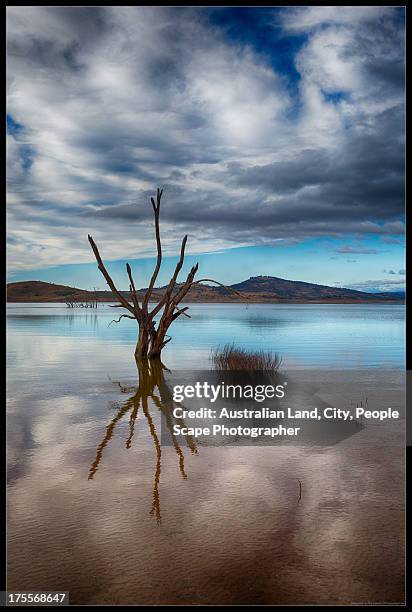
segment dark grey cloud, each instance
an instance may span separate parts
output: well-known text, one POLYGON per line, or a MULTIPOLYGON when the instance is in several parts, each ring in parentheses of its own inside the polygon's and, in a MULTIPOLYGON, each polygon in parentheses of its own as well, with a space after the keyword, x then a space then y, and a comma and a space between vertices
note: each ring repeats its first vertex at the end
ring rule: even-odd
POLYGON ((396 272, 395 270, 391 269, 389 270, 383 270, 383 272, 384 272, 391 275, 405 275, 406 272, 405 269, 401 269, 396 272))
POLYGON ((309 7, 282 11, 285 34, 292 29, 307 32, 307 45, 295 55, 295 65, 300 77, 296 93, 292 96, 287 74, 276 73, 254 49, 229 40, 208 22, 206 11, 194 8, 154 7, 8 7, 8 111, 21 128, 10 135, 8 153, 10 264, 18 268, 32 265, 34 252, 40 264, 87 260, 90 256, 82 230, 104 235, 110 227, 109 257, 147 252, 146 230, 151 226, 150 197, 157 185, 165 187, 163 214, 166 249, 184 232, 190 233, 193 250, 211 249, 237 245, 290 242, 321 236, 361 238, 373 234, 388 243, 396 243, 404 231, 404 30, 397 11, 375 7, 346 7, 342 13, 334 7, 309 7))

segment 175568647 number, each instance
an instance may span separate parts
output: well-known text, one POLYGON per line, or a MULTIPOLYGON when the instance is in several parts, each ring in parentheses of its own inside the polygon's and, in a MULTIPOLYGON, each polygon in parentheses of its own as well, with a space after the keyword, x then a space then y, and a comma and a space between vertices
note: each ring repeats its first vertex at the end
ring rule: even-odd
POLYGON ((40 591, 38 592, 7 592, 6 602, 6 606, 11 606, 16 605, 20 606, 29 605, 43 605, 48 606, 65 605, 69 605, 69 592, 48 592, 40 591))

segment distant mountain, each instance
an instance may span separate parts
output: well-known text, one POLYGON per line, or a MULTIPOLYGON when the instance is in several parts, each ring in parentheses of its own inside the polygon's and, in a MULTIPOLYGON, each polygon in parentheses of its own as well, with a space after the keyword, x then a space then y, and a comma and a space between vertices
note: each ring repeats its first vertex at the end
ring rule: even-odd
POLYGON ((377 295, 381 297, 394 299, 405 300, 406 295, 406 291, 387 291, 385 292, 374 292, 374 295, 377 295))
POLYGON ((24 281, 7 284, 7 302, 64 302, 67 300, 85 298, 90 295, 91 297, 91 292, 67 286, 40 281, 24 281))
POLYGON ((271 297, 273 301, 279 300, 296 301, 332 301, 336 300, 341 301, 373 301, 375 297, 379 301, 388 299, 392 299, 398 300, 404 297, 396 294, 383 293, 375 294, 344 288, 333 287, 300 281, 293 281, 271 276, 257 276, 231 286, 237 291, 258 294, 264 294, 271 297))
MULTIPOLYGON (((112 291, 91 291, 40 281, 22 281, 7 284, 7 301, 15 303, 24 302, 31 302, 35 303, 48 302, 86 302, 94 300, 101 302, 112 302, 117 300, 112 291)), ((215 288, 204 285, 197 285, 190 291, 190 301, 225 301, 226 295, 221 297, 215 288)), ((157 301, 163 294, 165 287, 154 289, 152 295, 153 301, 157 301)), ((120 292, 126 297, 130 297, 130 293, 127 291, 120 292)), ((138 295, 141 299, 144 294, 144 290, 139 290, 138 295)), ((181 284, 177 284, 175 291, 177 291, 181 284)))
MULTIPOLYGON (((295 303, 351 303, 374 302, 402 302, 404 297, 400 292, 378 293, 370 293, 349 289, 332 287, 299 281, 293 281, 270 276, 257 276, 231 286, 239 295, 222 288, 201 284, 194 286, 186 296, 185 302, 244 302, 295 303)), ((116 299, 110 291, 100 291, 94 292, 62 285, 58 285, 41 281, 24 281, 7 284, 7 302, 58 302, 87 301, 95 299, 101 302, 110 302, 116 299)), ((154 289, 152 296, 152 301, 157 301, 163 294, 165 287, 154 289)), ((145 290, 139 290, 138 294, 141 299, 145 290)), ((129 292, 123 291, 124 296, 129 297, 129 292)), ((177 284, 175 291, 182 285, 177 284)))

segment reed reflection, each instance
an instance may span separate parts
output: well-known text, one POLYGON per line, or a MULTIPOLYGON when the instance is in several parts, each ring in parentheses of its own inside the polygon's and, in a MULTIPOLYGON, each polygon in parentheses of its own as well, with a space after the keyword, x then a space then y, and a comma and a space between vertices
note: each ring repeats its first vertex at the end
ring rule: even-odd
MULTIPOLYGON (((159 487, 160 483, 162 451, 160 440, 149 406, 154 407, 165 416, 165 420, 178 458, 179 469, 183 479, 187 478, 184 453, 173 432, 174 423, 184 426, 184 421, 173 416, 174 403, 172 394, 164 375, 165 371, 170 372, 159 359, 153 360, 146 359, 142 361, 136 361, 138 379, 137 386, 124 386, 119 381, 114 382, 123 394, 130 395, 120 406, 117 412, 106 428, 106 433, 97 448, 95 458, 90 468, 88 477, 89 481, 95 477, 102 459, 104 450, 112 437, 116 426, 126 414, 130 413, 129 424, 129 434, 125 443, 127 449, 131 448, 135 432, 136 423, 138 419, 140 410, 147 423, 154 445, 156 456, 156 463, 153 484, 153 496, 150 514, 156 517, 157 524, 161 522, 160 499, 159 487)), ((186 436, 186 442, 191 454, 199 454, 195 441, 191 436, 186 436)))

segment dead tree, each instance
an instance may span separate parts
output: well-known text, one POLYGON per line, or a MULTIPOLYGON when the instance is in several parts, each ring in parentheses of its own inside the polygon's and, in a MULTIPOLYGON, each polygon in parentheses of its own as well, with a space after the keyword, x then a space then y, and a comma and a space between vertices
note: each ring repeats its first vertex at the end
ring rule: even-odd
POLYGON ((120 322, 122 318, 136 319, 138 326, 138 336, 135 354, 136 359, 159 358, 162 350, 172 339, 167 333, 170 326, 178 317, 183 315, 189 317, 187 313, 188 306, 180 309, 179 305, 194 285, 205 281, 214 283, 239 295, 240 293, 212 279, 205 279, 195 280, 195 276, 198 270, 198 264, 192 267, 185 281, 176 288, 177 279, 184 263, 187 234, 183 238, 180 251, 180 257, 170 281, 158 303, 151 311, 148 306, 162 264, 162 247, 160 233, 160 207, 163 190, 157 189, 156 201, 151 197, 151 202, 154 212, 155 234, 157 250, 157 261, 149 285, 144 294, 143 298, 140 303, 129 263, 126 263, 131 301, 119 291, 104 265, 97 247, 92 237, 87 235, 92 248, 99 268, 109 287, 119 302, 113 307, 126 309, 127 314, 122 314, 116 322, 120 322), (155 317, 161 312, 157 327, 155 317))

